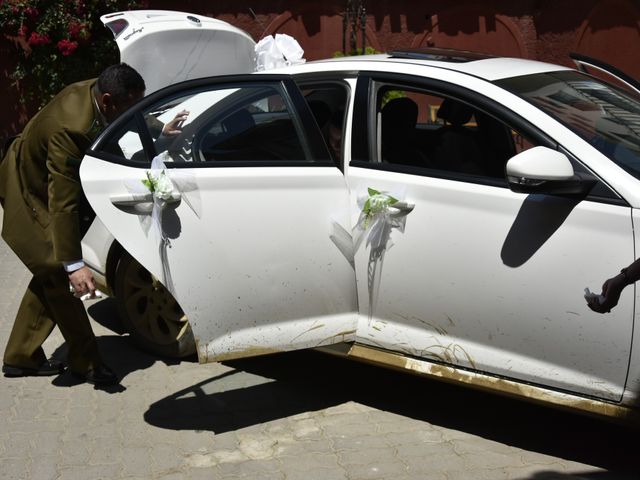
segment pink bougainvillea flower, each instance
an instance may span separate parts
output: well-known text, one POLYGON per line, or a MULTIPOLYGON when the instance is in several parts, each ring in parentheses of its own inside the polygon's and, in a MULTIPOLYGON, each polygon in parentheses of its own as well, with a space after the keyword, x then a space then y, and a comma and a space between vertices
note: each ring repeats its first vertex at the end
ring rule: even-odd
POLYGON ((26 37, 28 32, 28 28, 25 24, 21 25, 17 32, 18 36, 22 37, 26 37))
POLYGON ((89 37, 89 33, 88 24, 76 21, 71 21, 68 26, 68 32, 71 39, 83 40, 87 40, 89 37))
POLYGON ((61 39, 57 44, 57 49, 61 52, 63 56, 68 56, 72 54, 76 50, 78 46, 78 42, 72 40, 66 39, 61 39))
POLYGON ((77 0, 76 3, 76 12, 79 16, 80 15, 84 14, 85 10, 85 2, 81 0, 77 0))
POLYGON ((29 19, 33 19, 35 18, 39 15, 39 11, 37 8, 33 7, 26 7, 24 11, 27 17, 31 18, 29 19))
POLYGON ((69 23, 68 28, 68 32, 72 39, 73 38, 78 38, 78 37, 82 30, 83 26, 82 24, 78 22, 73 21, 69 23))
POLYGON ((34 46, 38 46, 45 45, 51 43, 51 40, 49 36, 45 34, 41 34, 37 32, 32 32, 28 40, 28 44, 34 46))

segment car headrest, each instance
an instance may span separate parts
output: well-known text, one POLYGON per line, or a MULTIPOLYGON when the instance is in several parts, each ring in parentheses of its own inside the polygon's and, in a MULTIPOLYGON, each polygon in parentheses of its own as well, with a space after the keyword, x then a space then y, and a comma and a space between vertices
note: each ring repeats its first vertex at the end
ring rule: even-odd
POLYGON ((330 107, 324 102, 320 100, 312 100, 307 103, 319 127, 323 129, 330 119, 332 114, 330 107))
POLYGON ((418 114, 418 108, 415 102, 409 98, 405 97, 393 99, 387 102, 383 108, 381 114, 382 123, 384 132, 407 130, 415 128, 418 114))
POLYGON ((251 114, 245 109, 242 109, 235 112, 221 122, 227 134, 238 134, 243 132, 251 128, 256 124, 251 114))
POLYGON ((437 117, 442 119, 455 126, 460 126, 469 122, 473 114, 473 109, 464 103, 450 99, 446 99, 445 98, 437 112, 437 117))

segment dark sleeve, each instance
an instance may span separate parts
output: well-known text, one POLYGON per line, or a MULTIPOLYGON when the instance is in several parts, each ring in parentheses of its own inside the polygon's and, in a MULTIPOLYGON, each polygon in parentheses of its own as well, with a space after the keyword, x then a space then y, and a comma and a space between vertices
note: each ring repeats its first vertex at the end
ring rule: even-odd
POLYGON ((79 214, 79 201, 81 193, 81 188, 79 176, 79 165, 83 151, 66 131, 57 131, 51 136, 48 143, 48 152, 46 164, 48 173, 48 209, 51 216, 51 228, 54 258, 58 261, 75 261, 82 258, 81 240, 79 214))

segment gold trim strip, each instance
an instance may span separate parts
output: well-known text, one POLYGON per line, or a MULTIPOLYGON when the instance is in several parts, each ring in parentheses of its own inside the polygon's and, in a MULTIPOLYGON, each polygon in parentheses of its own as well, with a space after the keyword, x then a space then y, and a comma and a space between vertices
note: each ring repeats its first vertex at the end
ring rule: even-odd
POLYGON ((343 356, 367 363, 399 370, 458 385, 463 384, 467 386, 545 405, 550 405, 560 408, 585 413, 590 415, 607 417, 616 421, 640 424, 640 412, 636 409, 626 406, 593 399, 585 398, 532 385, 522 383, 481 373, 469 371, 445 365, 437 364, 425 360, 404 356, 399 354, 360 344, 347 345, 343 344, 333 346, 317 348, 324 352, 343 356))

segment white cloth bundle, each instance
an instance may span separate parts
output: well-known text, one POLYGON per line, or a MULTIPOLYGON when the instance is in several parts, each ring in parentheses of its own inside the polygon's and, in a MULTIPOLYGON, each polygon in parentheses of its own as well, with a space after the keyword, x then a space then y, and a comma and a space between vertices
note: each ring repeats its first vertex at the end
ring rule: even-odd
POLYGON ((304 52, 299 43, 291 36, 284 34, 276 34, 275 37, 270 35, 263 38, 254 46, 256 55, 255 60, 256 64, 255 71, 262 71, 291 65, 304 63, 306 60, 303 58, 304 52))

